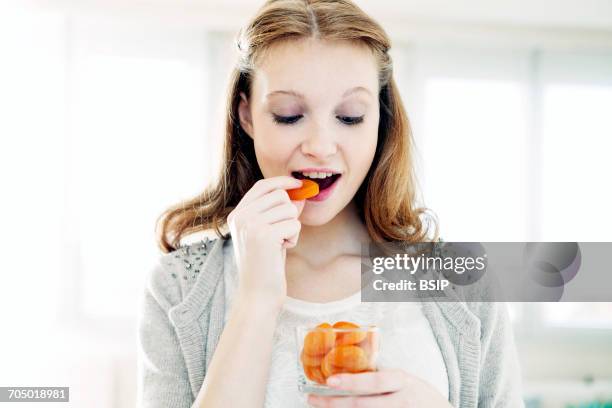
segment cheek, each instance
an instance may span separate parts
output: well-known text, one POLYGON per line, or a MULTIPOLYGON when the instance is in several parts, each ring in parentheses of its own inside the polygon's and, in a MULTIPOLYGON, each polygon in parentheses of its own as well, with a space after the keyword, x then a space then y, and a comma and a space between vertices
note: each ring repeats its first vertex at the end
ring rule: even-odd
POLYGON ((377 142, 377 134, 375 133, 374 135, 370 134, 363 138, 362 137, 363 142, 350 144, 347 148, 348 154, 349 167, 354 175, 359 177, 361 179, 366 175, 372 163, 375 154, 377 142))
POLYGON ((285 175, 287 163, 289 159, 292 148, 286 137, 284 141, 281 133, 278 129, 270 128, 260 128, 255 131, 254 143, 257 160, 260 168, 264 177, 269 177, 277 175, 285 175))

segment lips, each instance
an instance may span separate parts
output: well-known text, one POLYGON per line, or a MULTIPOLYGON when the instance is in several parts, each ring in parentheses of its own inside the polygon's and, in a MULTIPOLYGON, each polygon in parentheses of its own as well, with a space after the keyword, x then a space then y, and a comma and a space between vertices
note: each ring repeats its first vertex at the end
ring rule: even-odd
POLYGON ((328 177, 322 178, 313 178, 307 177, 300 172, 292 172, 292 176, 298 179, 307 179, 311 180, 315 182, 319 185, 319 189, 320 191, 324 190, 333 184, 341 175, 339 174, 334 174, 328 177))

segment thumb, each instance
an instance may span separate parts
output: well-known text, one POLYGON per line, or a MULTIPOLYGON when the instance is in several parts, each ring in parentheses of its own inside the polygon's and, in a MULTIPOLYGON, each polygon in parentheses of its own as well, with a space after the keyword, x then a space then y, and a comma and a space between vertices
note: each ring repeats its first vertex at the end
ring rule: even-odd
POLYGON ((301 200, 297 201, 291 200, 292 204, 294 204, 296 207, 298 211, 298 213, 297 218, 298 216, 298 219, 301 214, 305 205, 305 200, 301 200))
MULTIPOLYGON (((285 249, 289 248, 293 248, 297 243, 297 238, 299 235, 299 233, 289 239, 285 239, 282 246, 285 249)), ((297 201, 291 200, 292 204, 296 207, 298 211, 297 217, 299 220, 299 216, 300 216, 305 204, 305 200, 301 200, 297 201)))

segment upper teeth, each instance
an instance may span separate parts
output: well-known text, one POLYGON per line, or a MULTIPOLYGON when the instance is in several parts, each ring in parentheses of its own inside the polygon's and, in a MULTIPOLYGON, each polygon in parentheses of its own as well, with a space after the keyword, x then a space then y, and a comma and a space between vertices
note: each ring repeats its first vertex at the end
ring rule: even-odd
POLYGON ((330 177, 335 173, 327 172, 301 172, 305 177, 312 178, 323 178, 330 177))

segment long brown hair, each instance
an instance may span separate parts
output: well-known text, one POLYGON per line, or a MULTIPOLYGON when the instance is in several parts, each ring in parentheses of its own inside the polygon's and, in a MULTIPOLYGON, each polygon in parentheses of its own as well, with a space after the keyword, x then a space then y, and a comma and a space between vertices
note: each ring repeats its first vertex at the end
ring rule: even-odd
MULTIPOLYGON (((373 162, 365 179, 354 198, 360 216, 374 242, 400 241, 408 243, 429 241, 421 216, 427 209, 414 207, 416 186, 412 158, 414 144, 409 122, 392 73, 392 61, 388 53, 391 43, 381 26, 349 0, 268 0, 236 38, 239 59, 231 74, 226 109, 224 155, 217 179, 199 195, 169 208, 157 219, 158 243, 163 252, 169 252, 178 248, 184 236, 212 228, 220 238, 230 238, 221 232, 229 213, 258 179, 263 177, 257 162, 252 140, 239 125, 238 108, 241 91, 249 98, 251 83, 258 61, 264 57, 266 49, 276 42, 314 37, 326 40, 342 40, 369 47, 378 62, 380 115, 377 146, 373 162)), ((435 228, 434 241, 438 240, 438 225, 434 222, 435 228)))

